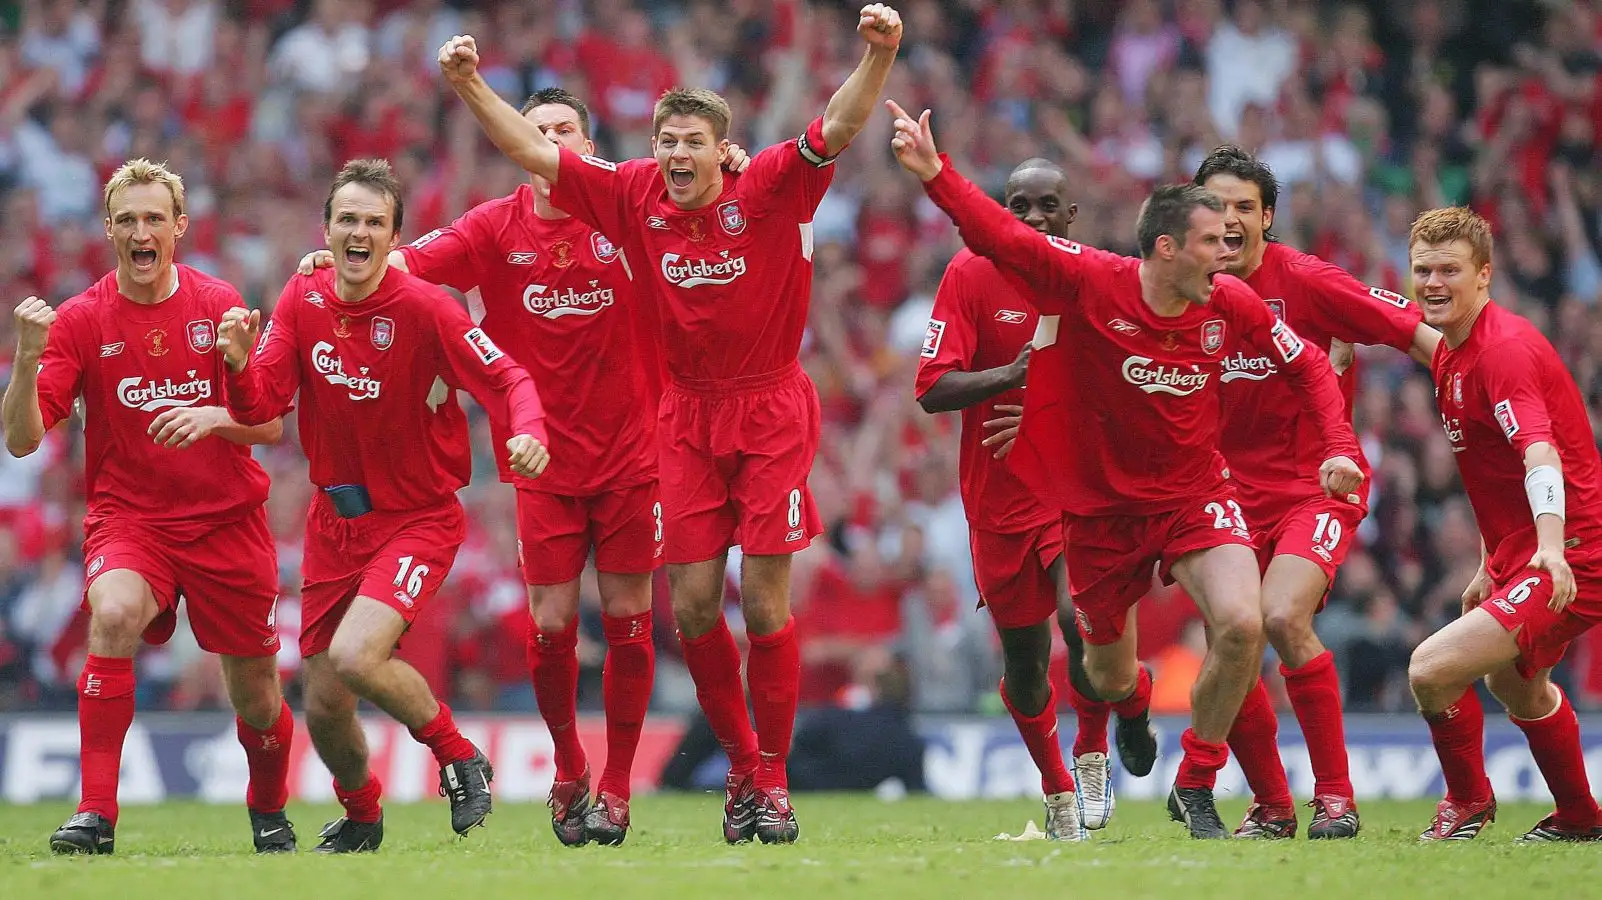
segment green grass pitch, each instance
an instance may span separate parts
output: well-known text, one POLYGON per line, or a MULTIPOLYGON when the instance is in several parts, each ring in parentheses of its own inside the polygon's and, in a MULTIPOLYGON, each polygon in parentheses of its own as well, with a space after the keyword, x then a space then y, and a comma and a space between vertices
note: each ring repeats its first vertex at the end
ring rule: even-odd
MULTIPOLYGON (((1422 846, 1414 841, 1434 810, 1431 803, 1364 803, 1364 829, 1354 842, 1196 843, 1155 802, 1123 803, 1109 829, 1094 833, 1089 844, 995 841, 998 832, 1020 833, 1029 819, 1043 826, 1041 806, 1026 801, 948 802, 919 797, 888 803, 863 795, 797 795, 802 841, 790 847, 726 846, 720 838, 721 794, 641 796, 633 807, 634 830, 624 846, 569 849, 556 844, 543 805, 501 805, 485 827, 458 841, 450 832, 444 803, 388 807, 384 847, 378 854, 332 858, 309 853, 322 824, 337 815, 334 807, 291 805, 302 851, 293 857, 254 857, 243 808, 185 803, 127 807, 122 814, 114 858, 53 858, 47 836, 72 810, 64 805, 0 806, 0 898, 127 900, 215 897, 221 900, 423 897, 438 900, 559 897, 836 898, 846 897, 989 898, 1272 898, 1278 900, 1409 898, 1578 898, 1602 894, 1602 846, 1521 846, 1512 841, 1550 810, 1534 805, 1503 806, 1498 821, 1472 843, 1422 846)), ((1226 823, 1237 823, 1245 805, 1239 800, 1220 804, 1226 823)))

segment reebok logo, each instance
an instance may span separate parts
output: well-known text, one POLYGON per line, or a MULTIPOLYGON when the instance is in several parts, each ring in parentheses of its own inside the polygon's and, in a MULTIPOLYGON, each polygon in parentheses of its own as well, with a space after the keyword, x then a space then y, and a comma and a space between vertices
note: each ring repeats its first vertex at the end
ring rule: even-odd
POLYGON ((1188 396, 1205 388, 1211 376, 1192 364, 1188 372, 1178 367, 1159 364, 1152 367, 1153 359, 1141 356, 1130 356, 1122 364, 1122 375, 1125 380, 1148 394, 1163 393, 1178 396, 1188 396))
POLYGON ((100 349, 99 355, 102 359, 122 354, 125 347, 125 342, 115 342, 108 344, 102 345, 100 349))
POLYGON ((671 284, 684 288, 691 288, 704 285, 728 285, 747 272, 747 265, 744 256, 720 261, 710 261, 703 259, 688 260, 677 254, 669 253, 663 256, 661 266, 662 275, 671 284))
POLYGON ((198 378, 196 370, 188 370, 189 381, 179 383, 167 378, 159 382, 153 379, 147 381, 137 376, 126 378, 119 382, 117 394, 120 402, 126 407, 148 412, 169 408, 194 406, 198 401, 210 399, 213 395, 213 387, 210 378, 198 378))
POLYGON ((996 312, 995 316, 995 320, 1004 324, 1019 324, 1025 322, 1026 318, 1026 314, 1022 312, 1008 309, 1001 309, 996 312))

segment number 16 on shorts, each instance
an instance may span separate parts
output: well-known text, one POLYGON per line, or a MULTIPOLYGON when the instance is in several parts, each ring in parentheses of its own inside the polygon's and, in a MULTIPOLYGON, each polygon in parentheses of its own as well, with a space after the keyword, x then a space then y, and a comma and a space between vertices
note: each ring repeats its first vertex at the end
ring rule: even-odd
POLYGON ((410 609, 423 593, 427 584, 425 580, 429 574, 429 565, 416 561, 413 555, 399 557, 397 570, 393 580, 393 586, 399 589, 395 594, 395 599, 410 609))

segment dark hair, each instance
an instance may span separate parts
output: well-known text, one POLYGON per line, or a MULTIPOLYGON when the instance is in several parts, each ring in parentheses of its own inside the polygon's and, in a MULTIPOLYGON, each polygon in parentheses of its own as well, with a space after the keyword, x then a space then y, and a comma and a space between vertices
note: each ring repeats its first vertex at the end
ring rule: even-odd
POLYGON ((718 142, 726 138, 732 124, 732 111, 726 100, 712 90, 676 88, 663 93, 656 104, 653 116, 653 134, 659 134, 665 119, 675 116, 696 117, 706 120, 713 130, 713 139, 718 142))
POLYGON ((1256 157, 1235 145, 1222 145, 1210 152, 1199 165, 1192 183, 1203 187, 1206 181, 1215 175, 1226 174, 1257 185, 1264 209, 1276 209, 1279 189, 1277 181, 1270 168, 1256 157))
POLYGON ((351 184, 363 185, 384 194, 391 200, 393 207, 393 229, 398 234, 403 224, 404 207, 399 183, 389 162, 383 159, 355 159, 347 162, 338 173, 325 199, 324 214, 324 225, 331 223, 333 198, 340 189, 351 184))
POLYGON ((1152 255, 1158 238, 1164 235, 1172 237, 1183 247, 1190 225, 1191 213, 1200 206, 1222 214, 1224 205, 1216 195, 1194 184, 1172 184, 1158 187, 1142 206, 1137 223, 1137 237, 1140 255, 1144 260, 1152 255))
POLYGON ((528 97, 519 111, 525 116, 538 106, 551 104, 568 106, 576 112, 584 139, 590 139, 590 116, 587 104, 576 95, 560 87, 548 87, 536 91, 528 97))

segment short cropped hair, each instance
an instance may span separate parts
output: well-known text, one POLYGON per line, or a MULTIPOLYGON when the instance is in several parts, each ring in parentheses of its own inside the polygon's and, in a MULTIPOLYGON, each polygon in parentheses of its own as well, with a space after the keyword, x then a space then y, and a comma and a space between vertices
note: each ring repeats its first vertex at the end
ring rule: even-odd
POLYGON ((582 135, 589 140, 591 123, 588 105, 576 95, 560 87, 548 87, 539 90, 530 95, 520 109, 520 113, 526 115, 539 106, 552 104, 568 106, 574 110, 578 116, 582 135))
POLYGON ((692 89, 676 88, 663 93, 656 104, 653 119, 653 134, 659 132, 665 119, 675 116, 692 116, 706 119, 712 126, 714 140, 721 141, 727 136, 732 124, 732 111, 726 100, 712 90, 696 88, 692 89))
POLYGON ((127 161, 116 169, 104 187, 103 200, 107 216, 111 214, 111 202, 115 192, 140 184, 160 184, 166 187, 171 197, 175 217, 185 214, 185 188, 181 177, 171 171, 162 163, 153 162, 143 157, 127 161))
POLYGON ((1164 235, 1172 236, 1182 248, 1189 230, 1192 212, 1197 208, 1205 208, 1221 214, 1224 210, 1224 204, 1215 194, 1195 184, 1172 184, 1158 187, 1141 208, 1137 225, 1137 238, 1140 254, 1143 259, 1150 258, 1154 251, 1157 240, 1164 235))
POLYGON ((398 234, 403 224, 404 206, 399 183, 389 162, 383 159, 354 159, 346 163, 338 173, 328 192, 324 208, 324 226, 331 223, 333 198, 340 189, 351 184, 363 185, 384 194, 391 200, 393 207, 393 228, 398 234))
POLYGON ((1456 206, 1432 209, 1421 213, 1411 225, 1408 244, 1410 252, 1414 245, 1421 243, 1439 245, 1458 240, 1465 240, 1472 247, 1473 263, 1478 269, 1491 261, 1494 246, 1491 226, 1487 220, 1466 207, 1456 206))

